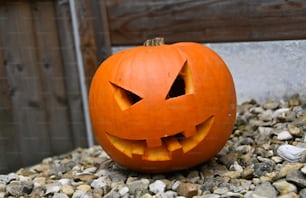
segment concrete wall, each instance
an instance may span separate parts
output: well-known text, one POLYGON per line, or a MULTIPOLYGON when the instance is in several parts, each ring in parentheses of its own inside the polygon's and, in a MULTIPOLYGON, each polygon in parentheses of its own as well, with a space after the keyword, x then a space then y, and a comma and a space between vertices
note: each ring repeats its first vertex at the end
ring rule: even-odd
MULTIPOLYGON (((299 93, 301 97, 306 98, 306 40, 300 40, 296 41, 280 41, 258 42, 225 43, 205 44, 209 47, 216 51, 224 60, 228 66, 233 76, 236 88, 237 96, 239 104, 246 100, 253 98, 259 102, 263 102, 269 99, 276 100, 289 96, 295 93, 299 93)), ((112 49, 115 52, 122 49, 122 47, 116 47, 112 49)))

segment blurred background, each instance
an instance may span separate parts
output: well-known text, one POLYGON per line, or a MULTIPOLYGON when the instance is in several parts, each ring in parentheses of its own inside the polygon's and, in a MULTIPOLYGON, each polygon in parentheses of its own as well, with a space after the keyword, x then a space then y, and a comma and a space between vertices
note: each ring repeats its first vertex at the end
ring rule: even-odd
POLYGON ((306 2, 302 0, 263 0, 253 1, 235 0, 231 1, 221 0, 205 0, 201 1, 189 0, 108 0, 104 1, 92 0, 23 0, 0 0, 0 7, 0 174, 40 162, 43 158, 64 153, 79 147, 86 147, 94 145, 87 106, 88 89, 93 75, 100 63, 113 53, 125 48, 141 45, 147 39, 159 36, 164 37, 167 43, 190 41, 203 43, 215 50, 225 61, 232 73, 236 87, 238 103, 254 98, 259 102, 270 100, 279 100, 297 92, 304 99, 306 95, 306 23, 306 2))

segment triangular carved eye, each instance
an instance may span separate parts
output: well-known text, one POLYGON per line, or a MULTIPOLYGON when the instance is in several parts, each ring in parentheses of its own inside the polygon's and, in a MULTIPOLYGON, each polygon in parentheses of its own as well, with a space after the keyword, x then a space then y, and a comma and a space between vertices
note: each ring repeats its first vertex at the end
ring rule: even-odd
POLYGON ((172 85, 167 95, 166 99, 168 99, 191 93, 193 93, 194 88, 193 87, 193 83, 192 81, 191 70, 186 60, 182 68, 172 85))
POLYGON ((143 99, 134 93, 119 86, 114 84, 115 83, 109 83, 112 85, 114 92, 114 96, 116 101, 121 109, 124 110, 138 102, 143 99))

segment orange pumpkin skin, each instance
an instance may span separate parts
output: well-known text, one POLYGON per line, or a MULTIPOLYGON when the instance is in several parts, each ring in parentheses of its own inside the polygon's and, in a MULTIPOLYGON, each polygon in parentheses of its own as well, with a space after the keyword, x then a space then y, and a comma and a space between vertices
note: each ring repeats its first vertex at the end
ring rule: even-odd
POLYGON ((113 55, 103 62, 94 75, 89 94, 89 106, 91 118, 96 140, 110 156, 116 162, 131 169, 143 172, 169 172, 192 167, 210 159, 220 151, 228 139, 233 129, 236 115, 236 97, 234 85, 231 74, 223 61, 215 52, 201 44, 185 42, 170 45, 150 46, 141 46, 121 51, 113 55))

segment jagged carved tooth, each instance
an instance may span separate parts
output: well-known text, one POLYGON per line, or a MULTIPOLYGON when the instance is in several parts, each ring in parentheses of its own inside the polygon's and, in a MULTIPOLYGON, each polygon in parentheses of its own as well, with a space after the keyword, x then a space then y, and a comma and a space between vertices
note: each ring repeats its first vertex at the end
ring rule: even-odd
POLYGON ((168 151, 172 152, 179 149, 182 149, 182 146, 177 139, 178 138, 172 137, 165 140, 166 148, 167 146, 168 151))
POLYGON ((186 138, 190 137, 196 134, 197 130, 196 132, 196 127, 194 126, 192 127, 190 127, 185 130, 184 133, 183 133, 186 138))
POLYGON ((147 139, 146 142, 147 146, 150 147, 157 147, 162 146, 162 140, 160 139, 147 139))

